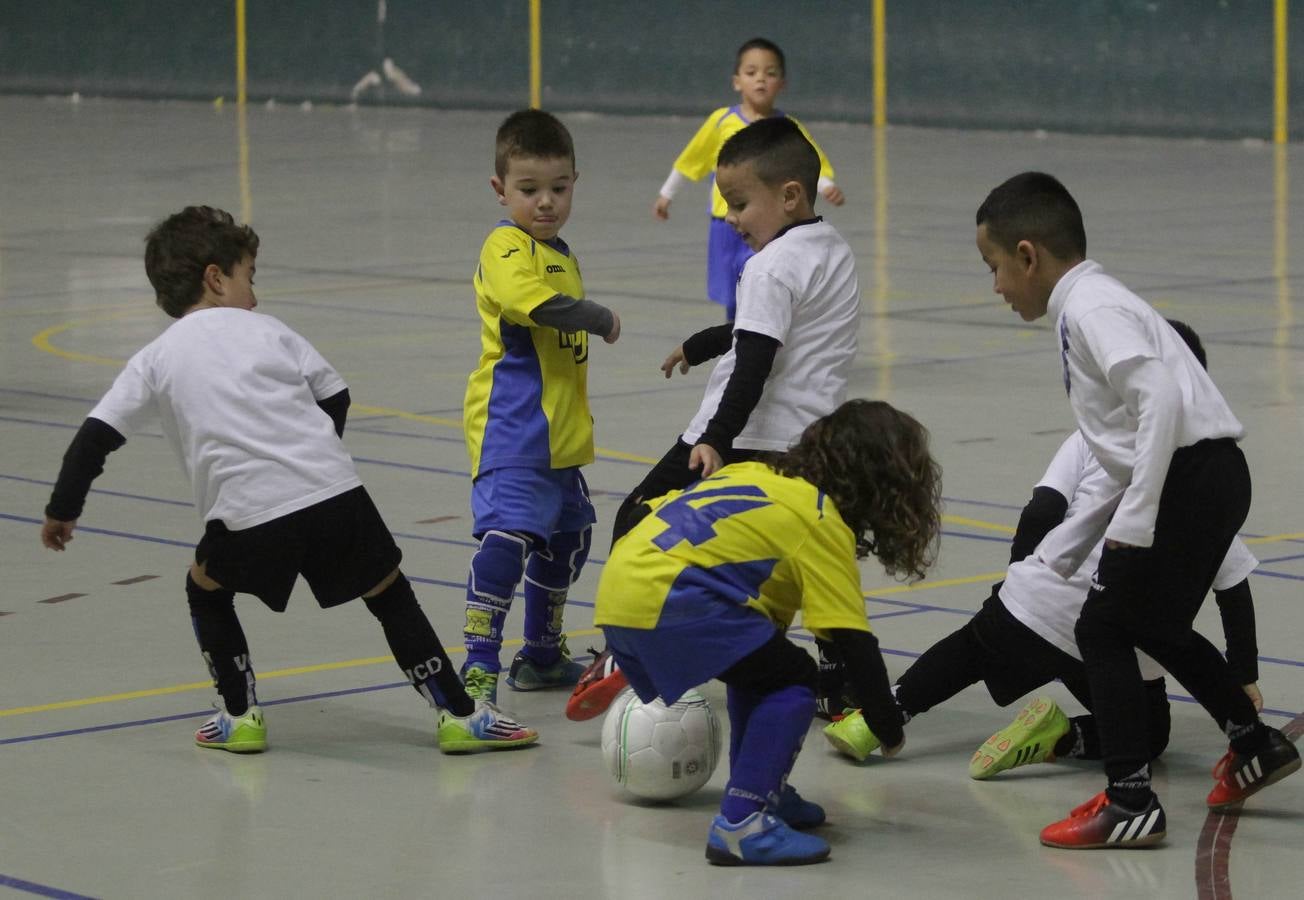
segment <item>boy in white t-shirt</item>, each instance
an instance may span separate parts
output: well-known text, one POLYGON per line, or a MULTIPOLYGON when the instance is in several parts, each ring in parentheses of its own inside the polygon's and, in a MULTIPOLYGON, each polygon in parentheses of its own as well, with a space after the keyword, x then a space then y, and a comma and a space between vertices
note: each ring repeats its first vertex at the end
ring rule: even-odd
MULTIPOLYGON (((614 518, 613 543, 636 523, 643 503, 711 475, 723 465, 748 460, 765 451, 787 451, 811 422, 831 412, 845 400, 849 373, 857 348, 859 293, 853 253, 835 229, 813 213, 819 170, 819 156, 796 124, 785 118, 769 118, 747 126, 724 143, 717 161, 717 184, 728 205, 727 220, 754 251, 739 280, 735 321, 701 331, 679 346, 661 365, 666 377, 717 357, 700 409, 676 443, 625 500, 614 518)), ((604 651, 584 673, 567 706, 567 717, 581 721, 601 713, 626 683, 604 651)))
POLYGON ((1165 814, 1151 786, 1143 684, 1134 650, 1141 648, 1181 682, 1227 734, 1231 747, 1218 766, 1207 805, 1217 812, 1235 808, 1250 795, 1300 768, 1299 752, 1278 730, 1265 726, 1221 655, 1191 624, 1250 506, 1250 475, 1238 442, 1245 432, 1219 391, 1175 332, 1156 311, 1086 257, 1085 231, 1079 206, 1058 179, 1030 171, 1007 180, 990 193, 976 212, 976 244, 994 277, 994 288, 1025 322, 1053 315, 1063 381, 1082 436, 1112 482, 1075 521, 1040 544, 1037 556, 1065 578, 1077 570, 1102 536, 1106 542, 1074 635, 1084 659, 1104 756, 1108 788, 1041 832, 1042 844, 1069 849, 1129 847, 1156 842, 1166 832, 1165 814))
MULTIPOLYGON (((983 681, 995 703, 1003 707, 1057 678, 1088 711, 1093 707, 1086 674, 1073 630, 1091 586, 1104 541, 1098 543, 1084 564, 1066 580, 1039 559, 1035 549, 1052 530, 1063 527, 1094 502, 1099 488, 1110 481, 1077 431, 1063 442, 1020 515, 1005 579, 996 585, 982 609, 963 626, 931 646, 897 680, 894 696, 907 721, 937 706, 971 685, 983 681)), ((1010 725, 993 734, 973 755, 969 775, 980 781, 1014 767, 1066 758, 1101 759, 1100 741, 1093 714, 1068 718, 1051 697, 1032 698, 1010 725)), ((1226 635, 1228 662, 1258 709, 1263 705, 1257 686, 1257 655, 1253 603, 1247 578, 1258 562, 1239 538, 1234 540, 1212 584, 1226 635)), ((1170 715, 1162 669, 1142 653, 1139 661, 1145 684, 1150 758, 1157 758, 1169 743, 1170 715)), ((825 728, 825 735, 841 752, 862 761, 879 743, 856 710, 825 728)), ((1205 352, 1196 333, 1182 322, 1170 322, 1204 366, 1205 352)))
POLYGON ((396 661, 416 690, 439 712, 439 748, 446 753, 512 748, 535 742, 538 733, 511 720, 490 703, 471 700, 398 565, 402 555, 359 478, 341 439, 350 400, 345 381, 306 340, 273 317, 256 313, 253 280, 259 237, 248 225, 236 225, 231 214, 209 207, 189 207, 159 223, 146 238, 145 268, 160 307, 177 322, 133 356, 83 424, 66 452, 40 535, 45 547, 61 552, 71 540, 92 482, 127 435, 157 417, 192 483, 196 506, 206 526, 185 583, 194 632, 222 703, 195 735, 196 746, 240 753, 262 752, 267 746, 267 730, 257 699, 248 645, 233 605, 235 592, 256 594, 273 611, 283 612, 300 573, 324 609, 360 596, 381 624, 396 661))

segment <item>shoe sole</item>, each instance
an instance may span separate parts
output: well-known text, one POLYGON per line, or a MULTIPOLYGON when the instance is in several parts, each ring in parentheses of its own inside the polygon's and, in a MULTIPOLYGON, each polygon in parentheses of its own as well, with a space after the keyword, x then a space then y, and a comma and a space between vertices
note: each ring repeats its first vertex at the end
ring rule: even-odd
POLYGON ((728 852, 708 844, 706 851, 706 858, 710 864, 722 866, 794 866, 812 864, 823 862, 829 858, 829 850, 824 850, 821 854, 814 856, 762 862, 753 862, 742 859, 728 852))
POLYGON ((1076 850, 1105 849, 1140 849, 1155 845, 1166 838, 1166 831, 1158 831, 1141 838, 1125 842, 1082 844, 1073 844, 1055 843, 1042 838, 1039 842, 1045 846, 1059 849, 1076 850))
POLYGON ((608 677, 587 688, 584 692, 574 696, 567 702, 566 713, 567 718, 573 721, 585 721, 593 718, 606 711, 617 696, 628 688, 628 681, 624 678, 608 677))
MULTIPOLYGON (((1024 719, 1022 709, 1015 722, 990 737, 975 753, 970 764, 969 775, 972 780, 985 780, 1005 771, 1024 765, 1032 764, 1033 760, 1019 760, 1018 756, 1037 736, 1037 732, 1056 711, 1064 715, 1052 701, 1043 711, 1031 713, 1024 719), (1023 736, 1018 739, 1007 737, 1011 746, 1005 751, 994 749, 1006 731, 1016 727, 1016 723, 1023 736), (983 756, 991 757, 991 761, 986 766, 978 767, 977 762, 983 756), (1017 757, 1012 763, 1007 763, 1011 756, 1017 757)), ((1044 759, 1036 762, 1049 762, 1053 760, 1054 741, 1048 737, 1049 746, 1044 759)), ((1039 745, 1032 755, 1042 751, 1039 745)))
POLYGON ((200 748, 205 749, 226 750, 224 751, 240 754, 250 754, 264 752, 267 748, 266 740, 258 741, 246 741, 218 743, 203 742, 196 740, 195 745, 200 748))
POLYGON ((1294 761, 1279 768, 1263 780, 1253 785, 1240 797, 1235 800, 1219 804, 1209 804, 1209 810, 1222 813, 1238 810, 1243 804, 1245 800, 1267 787, 1283 779, 1301 768, 1301 760, 1297 757, 1294 761))
POLYGON ((539 739, 537 734, 529 737, 510 741, 482 741, 478 740, 447 742, 440 742, 439 748, 442 753, 449 754, 465 754, 481 752, 518 749, 535 743, 539 739))

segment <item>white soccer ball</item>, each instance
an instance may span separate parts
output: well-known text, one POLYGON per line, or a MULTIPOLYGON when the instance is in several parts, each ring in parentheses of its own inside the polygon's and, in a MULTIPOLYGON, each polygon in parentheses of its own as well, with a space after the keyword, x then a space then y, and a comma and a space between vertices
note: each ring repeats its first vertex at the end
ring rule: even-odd
POLYGON ((608 770, 619 785, 637 797, 656 800, 669 800, 686 796, 705 785, 715 770, 721 751, 721 726, 718 718, 704 697, 696 691, 689 690, 673 705, 667 706, 659 699, 645 705, 631 688, 615 699, 603 722, 602 749, 608 770))

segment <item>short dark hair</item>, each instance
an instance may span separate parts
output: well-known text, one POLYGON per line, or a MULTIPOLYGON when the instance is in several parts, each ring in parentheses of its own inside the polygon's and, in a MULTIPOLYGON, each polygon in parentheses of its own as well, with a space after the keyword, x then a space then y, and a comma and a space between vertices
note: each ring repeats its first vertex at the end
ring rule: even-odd
POLYGON ((755 37, 744 42, 736 52, 734 71, 736 74, 741 64, 743 55, 747 52, 754 49, 760 49, 770 52, 777 57, 781 74, 786 74, 786 62, 784 54, 777 44, 767 39, 760 37, 755 37))
POLYGON ((1179 320, 1167 319, 1168 324, 1176 331, 1186 344, 1202 367, 1207 370, 1208 366, 1206 351, 1198 334, 1191 326, 1179 320))
POLYGON ((156 224, 147 235, 144 261, 147 277, 156 292, 157 305, 170 317, 179 318, 202 298, 204 270, 214 263, 225 275, 230 275, 235 265, 246 257, 256 258, 260 241, 256 232, 247 224, 237 225, 232 215, 223 210, 207 206, 189 206, 156 224))
POLYGON ((1081 212, 1076 202, 1061 182, 1052 176, 1041 172, 1024 172, 1007 180, 990 192, 977 211, 976 225, 986 224, 988 237, 999 246, 1012 253, 1020 240, 1028 240, 1044 246, 1057 258, 1066 259, 1086 256, 1086 238, 1081 212))
POLYGON ((816 196, 820 167, 818 152, 792 119, 780 116, 759 120, 737 132, 725 142, 717 157, 717 167, 734 166, 751 163, 758 178, 767 185, 774 186, 789 181, 798 181, 806 191, 809 199, 813 202, 816 196))
POLYGON ((497 131, 495 150, 495 172, 500 179, 506 176, 509 159, 518 158, 556 159, 564 157, 569 159, 574 168, 575 155, 572 137, 566 127, 554 115, 538 109, 525 109, 513 113, 504 120, 497 131))

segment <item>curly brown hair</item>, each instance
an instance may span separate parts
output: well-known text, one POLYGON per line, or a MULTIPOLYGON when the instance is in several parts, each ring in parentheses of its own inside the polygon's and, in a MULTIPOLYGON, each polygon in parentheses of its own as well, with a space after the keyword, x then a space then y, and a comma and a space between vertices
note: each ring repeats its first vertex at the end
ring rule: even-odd
POLYGON ((206 206, 190 206, 157 224, 146 237, 145 264, 147 277, 156 292, 156 302, 163 311, 173 318, 180 318, 203 297, 204 272, 209 264, 215 264, 227 276, 244 257, 256 258, 260 239, 249 225, 236 224, 233 215, 223 210, 206 206))
POLYGON ((891 575, 920 580, 935 560, 940 527, 941 469, 930 453, 928 431, 914 418, 881 401, 854 399, 808 426, 795 446, 785 453, 767 455, 763 460, 781 475, 802 477, 831 497, 843 519, 855 536, 858 559, 873 554, 891 575))

